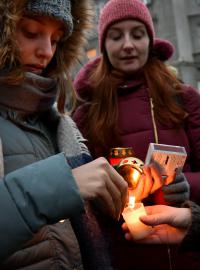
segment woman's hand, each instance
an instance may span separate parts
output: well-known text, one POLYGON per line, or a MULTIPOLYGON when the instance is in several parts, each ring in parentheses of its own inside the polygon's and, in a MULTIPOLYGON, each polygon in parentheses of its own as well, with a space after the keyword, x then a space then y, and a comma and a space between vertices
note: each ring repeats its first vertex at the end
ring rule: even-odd
POLYGON ((108 162, 105 158, 99 158, 86 164, 72 170, 72 173, 75 179, 78 186, 83 199, 88 200, 95 200, 102 211, 107 213, 111 216, 118 219, 127 201, 127 190, 128 186, 126 182, 108 162))
POLYGON ((166 201, 171 203, 174 204, 181 204, 189 199, 190 195, 190 187, 188 182, 184 174, 184 173, 180 172, 182 173, 177 174, 174 179, 173 182, 168 185, 163 186, 162 190, 164 193, 164 197, 166 201))
POLYGON ((157 168, 155 164, 148 164, 150 165, 145 165, 143 168, 143 173, 140 178, 136 187, 134 191, 133 190, 133 194, 136 198, 136 201, 141 201, 148 196, 153 193, 160 188, 165 184, 171 183, 173 181, 174 175, 167 177, 168 178, 164 180, 162 176, 157 168))
MULTIPOLYGON (((145 207, 147 215, 140 218, 141 221, 147 225, 154 226, 151 234, 147 237, 137 242, 141 243, 152 244, 163 244, 167 243, 172 244, 177 244, 181 242, 185 236, 188 228, 191 222, 191 212, 189 208, 178 208, 162 205, 151 206, 145 207)), ((132 237, 128 230, 127 226, 125 223, 121 226, 125 231, 125 238, 131 241, 132 237)))

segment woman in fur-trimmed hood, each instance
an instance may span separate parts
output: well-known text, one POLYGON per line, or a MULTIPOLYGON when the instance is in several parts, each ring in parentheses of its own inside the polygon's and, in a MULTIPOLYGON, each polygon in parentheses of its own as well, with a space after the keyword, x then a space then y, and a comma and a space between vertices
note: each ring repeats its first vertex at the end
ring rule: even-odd
POLYGON ((91 4, 89 0, 2 0, 0 4, 1 17, 0 22, 1 35, 0 40, 0 201, 2 218, 0 220, 0 269, 54 270, 65 269, 110 270, 110 263, 96 218, 88 201, 97 200, 99 208, 107 209, 108 214, 116 218, 123 208, 126 199, 127 185, 120 175, 103 158, 92 161, 90 154, 79 131, 70 117, 64 113, 68 76, 71 66, 75 64, 85 40, 85 33, 91 26, 91 4), (54 105, 57 101, 57 111, 54 105))
MULTIPOLYGON (((63 84, 68 76, 69 70, 77 61, 81 54, 81 50, 86 40, 85 35, 91 27, 91 23, 92 9, 90 0, 76 1, 77 0, 71 2, 71 13, 72 19, 71 26, 73 30, 69 36, 64 39, 59 45, 59 49, 56 53, 44 74, 53 77, 59 77, 59 89, 58 108, 60 112, 64 112, 64 103, 62 99, 66 94, 66 90, 63 84)), ((25 10, 27 0, 18 0, 12 1, 2 0, 0 3, 0 11, 2 15, 0 18, 1 31, 0 54, 0 69, 6 71, 3 77, 0 78, 1 80, 5 78, 8 82, 8 80, 14 85, 24 77, 24 73, 20 61, 20 56, 18 47, 16 43, 15 34, 18 21, 23 13, 23 12, 32 14, 32 10, 25 10)), ((63 6, 64 1, 57 1, 60 6, 57 12, 63 12, 63 14, 59 15, 61 20, 65 20, 67 24, 67 18, 62 18, 64 13, 63 6)), ((35 13, 41 12, 43 11, 36 8, 35 13)), ((48 1, 43 1, 44 5, 48 5, 48 1)))

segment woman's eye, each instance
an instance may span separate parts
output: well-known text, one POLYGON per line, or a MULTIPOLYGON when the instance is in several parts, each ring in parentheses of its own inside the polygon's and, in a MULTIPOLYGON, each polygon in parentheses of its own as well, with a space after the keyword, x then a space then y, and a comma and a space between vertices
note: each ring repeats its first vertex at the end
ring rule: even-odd
POLYGON ((113 40, 119 40, 121 37, 121 35, 117 35, 113 37, 113 40))
POLYGON ((51 44, 55 46, 56 45, 59 43, 59 40, 53 40, 52 39, 51 44))
POLYGON ((37 37, 38 34, 36 32, 32 32, 27 30, 23 30, 25 37, 32 39, 37 37))
POLYGON ((115 40, 119 40, 121 36, 120 33, 110 33, 109 36, 109 38, 115 41, 115 40))
POLYGON ((116 37, 112 37, 112 40, 116 41, 120 39, 120 36, 114 36, 116 37))
POLYGON ((60 35, 60 34, 56 35, 53 35, 51 41, 52 45, 56 45, 61 42, 63 41, 63 34, 60 35))
POLYGON ((135 40, 136 39, 138 39, 142 38, 142 35, 134 35, 135 40))
POLYGON ((51 39, 53 40, 51 41, 52 45, 56 45, 61 42, 62 42, 62 38, 63 37, 59 36, 51 39))
POLYGON ((135 39, 139 39, 144 38, 142 37, 146 34, 142 31, 135 31, 137 32, 133 32, 132 35, 135 39))

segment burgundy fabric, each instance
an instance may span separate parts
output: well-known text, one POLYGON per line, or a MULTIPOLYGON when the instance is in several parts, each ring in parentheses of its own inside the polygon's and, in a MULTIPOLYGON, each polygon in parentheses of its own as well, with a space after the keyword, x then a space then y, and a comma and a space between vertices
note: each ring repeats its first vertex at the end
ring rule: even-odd
MULTIPOLYGON (((184 146, 186 149, 188 156, 184 169, 184 172, 191 186, 191 199, 200 205, 200 111, 200 95, 195 89, 187 85, 183 85, 182 89, 181 100, 189 114, 184 124, 184 128, 177 130, 166 122, 165 126, 157 124, 159 143, 184 146)), ((154 141, 154 135, 150 107, 150 103, 147 90, 142 81, 138 81, 125 85, 119 90, 119 125, 122 132, 122 139, 123 143, 119 146, 129 147, 132 146, 137 157, 144 160, 146 155, 149 143, 154 141)), ((169 264, 168 247, 159 245, 140 245, 129 242, 124 239, 124 235, 119 224, 107 220, 102 218, 102 225, 110 246, 113 263, 115 270, 142 269, 155 269, 170 270, 169 264)), ((180 252, 177 246, 172 246, 171 251, 172 269, 181 270, 195 270, 200 269, 200 252, 180 252)), ((88 72, 93 68, 93 64, 91 63, 81 70, 75 81, 75 88, 80 96, 90 98, 91 87, 88 81, 88 72)), ((73 118, 84 135, 84 116, 87 111, 87 104, 83 104, 74 113, 73 118)))
POLYGON ((166 61, 170 59, 173 56, 175 49, 174 45, 169 41, 164 39, 159 38, 155 38, 154 41, 153 47, 151 53, 153 55, 157 57, 162 61, 166 61))
MULTIPOLYGON (((191 185, 191 199, 200 205, 200 96, 197 90, 188 85, 182 85, 181 101, 189 114, 184 124, 184 128, 178 130, 166 123, 165 126, 157 124, 159 143, 184 146, 186 149, 188 156, 184 169, 184 172, 191 185)), ((150 105, 147 89, 143 82, 139 80, 135 80, 130 84, 125 85, 119 89, 119 104, 119 124, 122 134, 123 146, 132 146, 137 157, 144 160, 146 155, 149 143, 154 141, 153 125, 151 116, 150 105)), ((99 58, 98 58, 85 65, 80 71, 75 79, 74 84, 76 90, 79 96, 90 101, 92 88, 88 80, 88 75, 93 68, 97 65, 99 58)), ((84 133, 84 116, 87 110, 87 104, 82 104, 74 113, 73 117, 81 131, 84 133)))

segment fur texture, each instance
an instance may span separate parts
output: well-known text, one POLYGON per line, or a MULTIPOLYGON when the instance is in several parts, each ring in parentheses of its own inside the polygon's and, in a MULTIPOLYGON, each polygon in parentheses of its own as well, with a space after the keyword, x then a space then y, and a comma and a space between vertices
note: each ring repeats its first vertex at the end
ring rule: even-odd
MULTIPOLYGON (((86 42, 86 39, 88 32, 92 27, 92 23, 93 13, 92 4, 90 0, 74 0, 71 4, 71 10, 73 21, 74 26, 72 35, 64 42, 60 46, 58 51, 60 52, 56 54, 56 61, 54 61, 50 69, 51 73, 56 74, 64 73, 71 68, 72 64, 76 64, 82 52, 83 47, 86 42)), ((0 69, 10 68, 13 69, 17 68, 19 65, 19 55, 15 38, 16 26, 19 20, 25 9, 25 6, 27 2, 26 0, 0 0, 0 28, 1 32, 0 39, 0 69)), ((19 71, 14 73, 19 75, 19 71)))

